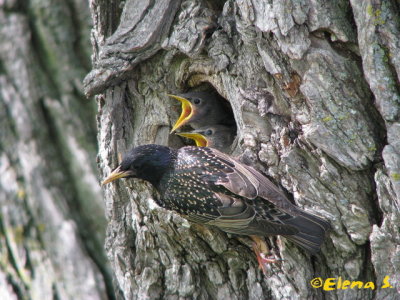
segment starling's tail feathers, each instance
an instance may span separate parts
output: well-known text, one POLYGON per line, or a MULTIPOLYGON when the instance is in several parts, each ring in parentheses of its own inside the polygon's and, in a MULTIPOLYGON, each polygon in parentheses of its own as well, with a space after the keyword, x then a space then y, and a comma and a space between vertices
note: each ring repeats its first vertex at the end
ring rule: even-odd
POLYGON ((324 241, 326 233, 330 228, 330 224, 326 221, 314 215, 298 210, 299 215, 294 218, 290 220, 286 220, 284 224, 290 224, 297 228, 299 232, 293 235, 285 235, 285 237, 294 242, 311 253, 314 254, 319 251, 321 246, 324 241))
POLYGON ((304 249, 308 251, 309 253, 314 254, 315 254, 320 251, 320 248, 324 240, 324 238, 312 236, 310 236, 301 232, 295 235, 287 236, 285 236, 285 237, 304 249))

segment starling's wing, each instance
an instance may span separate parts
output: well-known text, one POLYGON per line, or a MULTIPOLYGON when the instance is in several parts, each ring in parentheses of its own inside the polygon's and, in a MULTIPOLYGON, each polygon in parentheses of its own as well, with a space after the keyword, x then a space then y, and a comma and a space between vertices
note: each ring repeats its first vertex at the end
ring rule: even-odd
POLYGON ((209 148, 203 148, 207 153, 209 165, 215 168, 215 171, 210 174, 206 174, 202 177, 206 182, 224 187, 228 190, 233 193, 249 199, 254 199, 258 197, 261 197, 272 203, 280 209, 290 212, 297 209, 277 187, 267 178, 253 168, 243 164, 231 157, 215 149, 209 148))
POLYGON ((238 162, 228 160, 230 156, 222 157, 217 157, 213 154, 215 150, 210 148, 192 147, 186 147, 179 150, 182 154, 180 161, 180 168, 186 168, 189 166, 194 177, 199 178, 200 182, 205 183, 210 194, 208 197, 208 205, 214 206, 218 212, 217 214, 207 213, 197 213, 199 210, 192 210, 191 214, 188 209, 187 217, 192 221, 217 226, 225 231, 239 234, 256 235, 274 235, 279 234, 292 235, 298 232, 295 226, 281 222, 282 218, 291 218, 291 215, 278 209, 273 203, 269 203, 260 199, 262 202, 266 202, 263 206, 263 214, 262 218, 256 209, 252 198, 257 198, 257 182, 255 177, 247 169, 243 168, 241 164, 236 165, 240 172, 236 172, 235 164, 238 162))
POLYGON ((188 219, 193 222, 216 226, 222 230, 231 233, 246 235, 263 235, 261 236, 270 235, 293 235, 299 232, 294 226, 275 221, 278 216, 273 215, 277 212, 272 209, 270 215, 272 220, 261 219, 256 216, 256 212, 253 206, 246 203, 243 199, 237 198, 220 193, 214 193, 219 198, 223 205, 224 206, 217 208, 221 216, 191 214, 187 215, 188 219))
MULTIPOLYGON (((221 192, 221 188, 227 189, 223 193, 231 196, 237 195, 254 201, 254 205, 247 205, 253 207, 258 203, 262 212, 261 218, 256 218, 247 226, 256 227, 261 224, 255 224, 256 221, 264 223, 266 221, 271 224, 283 226, 276 231, 283 230, 276 234, 285 235, 289 235, 284 233, 284 228, 292 230, 289 238, 304 248, 314 253, 318 251, 325 237, 325 233, 330 227, 329 223, 318 217, 303 211, 291 203, 283 193, 270 181, 260 173, 251 167, 245 165, 217 150, 210 148, 200 148, 204 151, 200 156, 207 157, 207 169, 213 172, 205 172, 202 179, 216 192, 221 192)), ((224 215, 223 210, 220 209, 221 214, 224 215)))

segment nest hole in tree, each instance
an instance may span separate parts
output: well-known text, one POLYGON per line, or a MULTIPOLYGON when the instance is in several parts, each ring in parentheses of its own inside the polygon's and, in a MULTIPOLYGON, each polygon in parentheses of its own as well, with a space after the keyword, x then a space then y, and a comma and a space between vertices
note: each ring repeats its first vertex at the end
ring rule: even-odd
MULTIPOLYGON (((232 108, 230 102, 219 94, 211 84, 207 83, 203 83, 191 89, 187 89, 177 95, 187 98, 199 111, 203 109, 203 113, 195 123, 189 122, 178 129, 177 134, 181 139, 184 145, 196 145, 195 140, 183 136, 179 136, 180 133, 199 133, 207 139, 208 143, 209 144, 201 146, 208 146, 229 153, 237 134, 237 127, 232 108), (207 97, 207 99, 201 99, 207 97)), ((181 113, 181 104, 176 102, 176 108, 175 110, 181 113)))

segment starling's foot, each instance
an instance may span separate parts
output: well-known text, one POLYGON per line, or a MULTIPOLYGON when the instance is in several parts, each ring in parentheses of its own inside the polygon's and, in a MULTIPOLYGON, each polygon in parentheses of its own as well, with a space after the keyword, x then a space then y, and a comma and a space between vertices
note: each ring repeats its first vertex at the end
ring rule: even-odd
POLYGON ((255 252, 259 267, 263 272, 265 275, 266 273, 266 268, 267 264, 273 263, 277 263, 282 261, 282 259, 277 258, 273 255, 268 255, 270 252, 267 245, 263 239, 259 237, 255 236, 251 236, 254 242, 253 247, 254 252, 255 252))

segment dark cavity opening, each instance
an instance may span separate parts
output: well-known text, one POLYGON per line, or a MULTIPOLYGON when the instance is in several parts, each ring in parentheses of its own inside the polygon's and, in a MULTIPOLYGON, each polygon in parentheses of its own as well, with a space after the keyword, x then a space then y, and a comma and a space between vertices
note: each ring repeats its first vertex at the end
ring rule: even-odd
MULTIPOLYGON (((237 133, 237 127, 230 102, 224 98, 209 84, 203 84, 195 88, 186 90, 177 95, 191 102, 191 110, 187 111, 185 120, 183 125, 178 128, 175 132, 180 138, 184 145, 195 145, 212 147, 226 153, 231 153, 231 147, 235 140, 237 133)), ((176 100, 175 107, 179 118, 182 112, 182 103, 176 100)))

